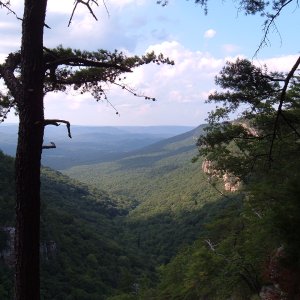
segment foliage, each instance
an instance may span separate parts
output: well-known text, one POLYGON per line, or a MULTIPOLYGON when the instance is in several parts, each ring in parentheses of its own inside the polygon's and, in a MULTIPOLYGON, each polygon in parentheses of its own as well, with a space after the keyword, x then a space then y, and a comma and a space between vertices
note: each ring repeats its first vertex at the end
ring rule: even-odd
POLYGON ((209 102, 214 101, 223 105, 210 113, 208 120, 210 126, 206 127, 207 134, 200 137, 197 143, 199 150, 199 154, 214 162, 216 168, 223 172, 228 171, 245 180, 253 172, 265 172, 275 168, 289 158, 295 157, 299 146, 298 140, 300 136, 298 129, 300 121, 298 97, 296 91, 299 85, 299 78, 290 74, 286 75, 280 74, 268 73, 256 67, 252 66, 250 62, 245 60, 238 60, 234 63, 228 63, 216 79, 216 83, 222 87, 225 91, 212 93, 209 97, 209 102), (240 118, 233 122, 227 122, 231 115, 239 110, 240 118), (286 89, 291 81, 290 90, 286 89))
MULTIPOLYGON (((132 285, 142 272, 147 278, 151 273, 149 265, 137 249, 131 250, 130 245, 124 246, 123 231, 122 227, 116 222, 116 218, 127 213, 124 209, 118 207, 119 200, 116 200, 105 192, 87 186, 70 179, 58 172, 45 168, 42 174, 42 196, 41 237, 41 299, 104 299, 109 295, 131 291, 132 285)), ((14 207, 15 203, 13 177, 14 172, 13 159, 0 152, 0 187, 1 191, 0 206, 1 217, 0 228, 6 228, 14 224, 14 207)), ((10 299, 12 294, 13 270, 0 260, 0 291, 1 299, 10 299)), ((0 254, 4 248, 8 249, 8 237, 0 231, 0 254)))
POLYGON ((211 207, 214 216, 205 225, 205 230, 202 231, 199 239, 190 246, 178 253, 174 259, 168 264, 161 268, 161 281, 155 291, 156 299, 248 299, 252 296, 259 293, 263 280, 261 274, 267 258, 266 250, 270 250, 276 243, 268 236, 267 231, 262 225, 261 220, 244 206, 241 197, 233 196, 233 197, 221 200, 211 207))
MULTIPOLYGON (((299 236, 300 215, 299 190, 298 182, 300 177, 299 168, 300 133, 299 86, 300 86, 299 77, 296 71, 300 62, 299 58, 288 74, 268 73, 266 69, 259 69, 246 60, 238 60, 233 63, 227 63, 216 79, 216 83, 224 90, 216 92, 209 96, 209 101, 220 103, 222 107, 218 107, 208 116, 209 126, 205 129, 208 133, 200 137, 198 141, 199 156, 203 156, 208 160, 212 162, 219 175, 230 173, 236 176, 245 183, 244 188, 248 206, 259 216, 266 235, 270 236, 274 249, 265 248, 259 257, 269 255, 281 245, 285 252, 285 259, 282 263, 284 267, 299 270, 300 257, 299 248, 300 241, 299 236), (240 118, 234 121, 229 121, 230 116, 237 111, 241 114, 240 118)), ((295 286, 289 289, 285 288, 283 283, 274 282, 290 297, 294 297, 299 292, 295 286)), ((251 256, 255 252, 253 248, 246 249, 251 256)), ((299 284, 296 279, 295 285, 299 284)))
POLYGON ((196 152, 195 142, 194 138, 202 131, 204 126, 202 126, 185 134, 174 137, 147 147, 117 161, 86 166, 78 166, 65 171, 65 173, 83 182, 96 186, 100 186, 112 193, 125 196, 130 199, 129 215, 124 218, 125 238, 129 244, 148 254, 157 263, 166 263, 182 247, 194 241, 202 227, 203 223, 208 217, 205 210, 202 212, 203 204, 216 200, 220 196, 217 192, 211 189, 206 177, 196 164, 189 162, 196 152))
MULTIPOLYGON (((68 92, 70 88, 76 91, 80 94, 89 93, 98 101, 105 100, 109 102, 107 96, 107 89, 110 84, 119 86, 120 88, 128 91, 134 95, 143 97, 147 100, 151 100, 155 101, 155 98, 151 98, 147 96, 138 94, 123 82, 125 78, 123 74, 129 72, 133 69, 142 65, 151 63, 162 64, 175 64, 170 59, 164 58, 162 54, 156 55, 152 52, 144 55, 140 57, 136 56, 128 57, 122 52, 116 50, 112 52, 104 50, 92 51, 82 51, 78 49, 65 48, 58 46, 57 48, 51 49, 44 47, 43 62, 45 71, 44 84, 44 93, 63 91, 61 92, 68 92)), ((0 77, 9 88, 11 84, 9 75, 11 71, 15 71, 16 80, 19 81, 20 77, 21 63, 21 56, 20 52, 10 53, 5 62, 0 67, 0 77)), ((14 93, 8 89, 1 92, 0 97, 1 117, 3 122, 11 108, 15 107, 18 111, 16 95, 12 96, 14 93)))

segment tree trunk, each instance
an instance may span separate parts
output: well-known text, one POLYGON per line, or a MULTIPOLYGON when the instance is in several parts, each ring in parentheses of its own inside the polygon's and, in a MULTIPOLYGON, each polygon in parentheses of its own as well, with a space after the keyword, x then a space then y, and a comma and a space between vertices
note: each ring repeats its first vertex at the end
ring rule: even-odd
POLYGON ((39 252, 40 230, 40 165, 44 127, 43 88, 44 69, 43 62, 43 32, 47 0, 25 0, 22 33, 21 60, 21 82, 22 86, 18 103, 19 115, 19 124, 18 143, 16 157, 16 238, 15 242, 16 262, 15 295, 15 300, 35 300, 40 299, 40 271, 39 252))

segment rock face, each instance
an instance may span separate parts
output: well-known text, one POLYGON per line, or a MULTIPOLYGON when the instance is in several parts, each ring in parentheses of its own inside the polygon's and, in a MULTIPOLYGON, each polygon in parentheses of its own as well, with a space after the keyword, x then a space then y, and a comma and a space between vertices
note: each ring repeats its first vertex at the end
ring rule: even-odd
POLYGON ((271 255, 267 263, 265 273, 265 280, 271 284, 263 287, 260 293, 260 298, 263 300, 279 300, 300 299, 300 273, 299 269, 295 266, 291 265, 286 266, 284 262, 286 258, 286 254, 283 245, 274 251, 271 255))
POLYGON ((224 172, 226 173, 222 175, 220 171, 217 171, 214 167, 212 162, 208 160, 204 160, 202 164, 202 169, 207 175, 211 177, 215 177, 222 178, 222 179, 224 183, 224 188, 225 190, 230 192, 234 192, 238 190, 240 186, 240 179, 233 175, 228 172, 224 172))
MULTIPOLYGON (((13 227, 4 227, 0 229, 8 235, 7 244, 5 248, 1 251, 0 252, 0 259, 7 265, 13 268, 15 261, 14 241, 15 237, 15 228, 13 227)), ((47 241, 41 242, 40 247, 40 253, 42 258, 46 260, 48 260, 51 258, 55 257, 55 256, 57 252, 57 245, 55 241, 47 241)))
POLYGON ((48 260, 54 257, 56 257, 55 256, 57 252, 57 246, 56 242, 49 240, 51 241, 46 241, 41 243, 40 248, 40 253, 43 259, 48 260))
POLYGON ((9 266, 13 266, 15 261, 14 241, 15 235, 15 228, 13 227, 4 227, 0 229, 8 235, 7 245, 0 253, 0 257, 4 262, 6 264, 9 266))
POLYGON ((227 191, 234 192, 238 190, 240 186, 240 179, 235 176, 227 172, 223 175, 224 187, 224 189, 227 191))

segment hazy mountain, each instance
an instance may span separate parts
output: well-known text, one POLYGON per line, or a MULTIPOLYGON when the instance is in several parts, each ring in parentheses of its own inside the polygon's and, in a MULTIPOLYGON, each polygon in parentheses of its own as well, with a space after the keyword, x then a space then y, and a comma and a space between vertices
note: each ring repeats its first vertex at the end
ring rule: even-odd
MULTIPOLYGON (((45 130, 44 144, 55 143, 57 147, 56 149, 46 150, 43 153, 42 164, 58 170, 64 169, 76 165, 98 163, 113 160, 124 156, 129 152, 146 146, 161 140, 181 133, 191 129, 191 127, 183 126, 151 126, 147 127, 137 126, 112 127, 108 126, 97 127, 89 126, 71 126, 72 139, 68 138, 66 126, 62 125, 58 127, 52 126, 47 126, 45 130)), ((15 155, 15 151, 17 139, 17 124, 6 124, 4 123, 0 125, 0 147, 6 154, 15 155)))

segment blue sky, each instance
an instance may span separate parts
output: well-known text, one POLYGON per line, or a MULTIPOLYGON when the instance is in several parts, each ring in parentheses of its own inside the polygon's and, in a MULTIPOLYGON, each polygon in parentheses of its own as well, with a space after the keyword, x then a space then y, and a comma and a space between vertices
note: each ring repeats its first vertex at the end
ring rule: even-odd
MULTIPOLYGON (((148 51, 154 50, 175 60, 175 66, 149 66, 138 69, 127 77, 127 82, 139 92, 157 98, 157 102, 148 102, 109 86, 108 98, 118 110, 120 114, 118 117, 107 102, 97 103, 88 95, 79 96, 75 93, 47 95, 45 101, 45 114, 47 118, 57 118, 69 120, 72 124, 89 125, 189 125, 196 126, 204 122, 208 112, 214 107, 203 102, 214 88, 214 77, 222 67, 226 60, 232 60, 239 56, 252 59, 263 35, 262 30, 263 19, 259 16, 244 16, 243 12, 238 10, 237 1, 209 1, 208 15, 205 15, 202 9, 192 1, 178 0, 170 0, 168 6, 164 7, 157 5, 155 0, 106 0, 109 16, 101 0, 98 7, 94 7, 98 22, 93 19, 86 9, 82 8, 77 11, 70 27, 67 26, 73 3, 73 0, 48 0, 47 24, 52 28, 45 30, 45 46, 54 47, 60 44, 65 46, 90 50, 103 49, 120 49, 130 54, 143 54, 148 51)), ((255 60, 257 64, 267 64, 270 69, 287 71, 295 62, 300 50, 295 37, 300 30, 300 11, 293 2, 276 21, 278 33, 273 27, 268 38, 269 44, 260 50, 255 60)), ((0 15, 0 62, 5 58, 6 54, 19 48, 20 40, 20 22, 12 14, 8 14, 1 10, 0 15)), ((12 8, 22 15, 22 0, 12 0, 12 8)), ((7 122, 17 122, 12 113, 7 122)))

